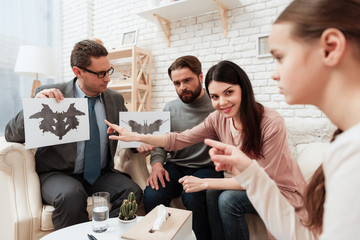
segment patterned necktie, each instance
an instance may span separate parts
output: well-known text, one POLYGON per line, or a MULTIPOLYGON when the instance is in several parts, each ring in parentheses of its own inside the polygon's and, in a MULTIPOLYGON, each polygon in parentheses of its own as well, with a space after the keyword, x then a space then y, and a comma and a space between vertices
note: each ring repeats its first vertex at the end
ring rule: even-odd
POLYGON ((89 97, 88 98, 89 124, 90 126, 90 139, 85 142, 85 151, 84 156, 85 154, 84 167, 84 178, 88 183, 93 184, 97 179, 100 175, 101 169, 101 165, 100 142, 100 138, 99 129, 97 123, 96 116, 94 108, 96 101, 99 97, 99 96, 93 98, 89 97))

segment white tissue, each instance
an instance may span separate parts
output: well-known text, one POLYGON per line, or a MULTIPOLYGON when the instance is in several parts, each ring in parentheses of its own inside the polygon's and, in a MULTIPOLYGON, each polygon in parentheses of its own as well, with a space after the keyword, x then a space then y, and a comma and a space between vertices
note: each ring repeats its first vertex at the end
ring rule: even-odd
POLYGON ((155 231, 159 230, 162 223, 166 221, 168 219, 169 215, 164 205, 162 204, 161 203, 158 207, 158 211, 156 221, 155 219, 154 224, 152 230, 155 231))

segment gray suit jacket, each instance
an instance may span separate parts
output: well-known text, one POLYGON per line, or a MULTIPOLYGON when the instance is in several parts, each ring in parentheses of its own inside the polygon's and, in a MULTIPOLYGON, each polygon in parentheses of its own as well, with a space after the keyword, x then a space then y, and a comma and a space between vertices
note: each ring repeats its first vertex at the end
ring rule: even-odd
MULTIPOLYGON (((42 181, 48 175, 56 172, 73 173, 77 154, 77 142, 63 144, 38 148, 35 155, 36 163, 36 170, 39 175, 45 174, 41 177, 42 181)), ((119 123, 119 111, 127 111, 124 102, 123 96, 117 92, 109 89, 103 93, 106 116, 107 120, 113 123, 119 123)), ((5 131, 5 137, 7 141, 25 143, 24 122, 23 111, 20 111, 7 125, 5 131)), ((42 86, 36 90, 35 94, 43 89, 56 88, 62 92, 65 98, 72 98, 75 96, 74 89, 77 78, 74 78, 73 80, 66 83, 62 83, 42 86)), ((111 159, 108 159, 108 164, 110 169, 114 170, 114 163, 112 160, 115 154, 117 145, 117 141, 110 140, 109 144, 109 148, 111 159)))

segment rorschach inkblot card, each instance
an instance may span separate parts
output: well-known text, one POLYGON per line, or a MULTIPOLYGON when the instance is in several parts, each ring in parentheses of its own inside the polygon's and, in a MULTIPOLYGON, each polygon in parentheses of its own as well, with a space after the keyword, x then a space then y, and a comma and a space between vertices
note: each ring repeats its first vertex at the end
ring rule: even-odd
POLYGON ((87 98, 66 98, 57 103, 54 98, 29 98, 27 99, 23 99, 23 108, 25 131, 25 148, 27 149, 74 142, 88 140, 89 138, 89 128, 88 107, 87 98))
MULTIPOLYGON (((170 132, 170 112, 119 112, 119 118, 120 120, 119 125, 129 130, 130 131, 139 133, 144 134, 158 135, 163 134, 170 132)), ((125 148, 135 148, 139 147, 142 143, 138 142, 126 142, 120 141, 120 147, 125 148)))

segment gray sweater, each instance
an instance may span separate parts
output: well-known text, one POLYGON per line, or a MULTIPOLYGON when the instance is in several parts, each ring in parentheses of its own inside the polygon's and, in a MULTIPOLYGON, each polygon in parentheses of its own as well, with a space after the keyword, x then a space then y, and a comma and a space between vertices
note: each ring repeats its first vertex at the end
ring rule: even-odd
MULTIPOLYGON (((209 96, 205 93, 201 98, 196 100, 192 103, 188 104, 183 103, 179 98, 167 103, 162 111, 170 111, 171 127, 170 132, 179 132, 193 127, 203 122, 203 121, 210 113, 214 111, 209 96)), ((150 161, 152 165, 157 162, 164 164, 165 160, 176 164, 182 166, 193 168, 210 167, 214 166, 208 154, 209 149, 210 148, 203 143, 199 143, 184 149, 170 153, 171 157, 166 160, 167 152, 163 148, 159 148, 151 153, 150 161)))

